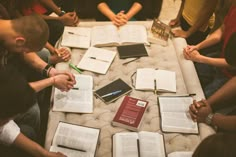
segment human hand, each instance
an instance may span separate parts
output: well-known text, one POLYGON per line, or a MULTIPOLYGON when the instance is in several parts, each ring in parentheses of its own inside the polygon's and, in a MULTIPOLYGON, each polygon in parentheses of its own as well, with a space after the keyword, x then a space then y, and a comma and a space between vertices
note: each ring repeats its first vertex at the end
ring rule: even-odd
POLYGON ((50 72, 49 73, 49 77, 52 77, 58 75, 63 74, 68 76, 70 81, 74 84, 76 84, 75 77, 71 72, 65 71, 59 71, 54 68, 51 68, 50 72))
POLYGON ((177 19, 173 19, 169 22, 169 26, 172 27, 176 27, 180 25, 180 20, 176 18, 177 19))
POLYGON ((66 62, 70 60, 71 58, 71 54, 68 48, 62 47, 63 48, 55 49, 55 50, 57 54, 60 54, 58 56, 64 61, 66 62))
POLYGON ((198 46, 196 45, 188 45, 184 48, 184 52, 191 52, 195 50, 198 50, 198 46))
POLYGON ((69 12, 63 15, 64 16, 59 17, 61 21, 62 21, 64 25, 69 26, 76 26, 79 22, 78 16, 77 16, 75 12, 69 12))
POLYGON ((67 156, 59 152, 48 152, 43 156, 46 157, 67 157, 67 156))
POLYGON ((194 103, 189 106, 189 112, 191 117, 193 121, 200 122, 205 122, 205 120, 208 115, 208 114, 212 112, 212 110, 210 106, 207 101, 203 99, 203 100, 197 102, 195 99, 193 102, 194 103))
POLYGON ((189 52, 183 51, 184 58, 188 60, 191 60, 195 62, 201 62, 201 58, 204 57, 197 51, 196 50, 189 52))
POLYGON ((122 11, 120 12, 114 16, 114 18, 112 20, 113 24, 117 26, 118 27, 124 25, 128 22, 128 18, 126 14, 124 14, 124 11, 122 11))
POLYGON ((174 29, 176 30, 172 30, 172 32, 175 37, 179 37, 186 38, 189 36, 188 32, 181 29, 174 29))
POLYGON ((68 75, 63 74, 59 74, 57 75, 52 77, 53 81, 53 85, 57 88, 63 92, 63 91, 67 91, 66 92, 70 90, 72 87, 73 89, 74 84, 72 80, 70 80, 68 75))

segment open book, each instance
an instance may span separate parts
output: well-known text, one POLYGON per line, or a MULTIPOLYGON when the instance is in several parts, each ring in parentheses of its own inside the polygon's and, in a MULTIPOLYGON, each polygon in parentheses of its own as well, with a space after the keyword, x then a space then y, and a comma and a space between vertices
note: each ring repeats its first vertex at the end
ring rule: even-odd
POLYGON ((77 67, 81 69, 90 71, 102 74, 106 74, 106 73, 114 59, 116 55, 116 52, 100 48, 90 47, 86 52, 81 60, 78 64, 77 67))
POLYGON ((159 99, 159 106, 161 118, 161 128, 163 132, 170 132, 189 133, 195 134, 199 133, 198 126, 198 124, 192 120, 190 116, 188 115, 189 105, 193 103, 193 98, 189 96, 178 96, 180 97, 174 96, 161 96, 157 99, 159 99))
POLYGON ((114 25, 110 25, 96 26, 92 28, 91 39, 91 45, 96 47, 109 46, 117 46, 123 44, 139 43, 143 43, 149 45, 148 41, 147 40, 147 32, 145 26, 141 25, 131 25, 127 24, 118 28, 114 25))
POLYGON ((193 153, 194 152, 188 151, 175 151, 177 152, 173 152, 169 154, 168 153, 168 157, 192 157, 193 153))
POLYGON ((138 68, 137 71, 136 78, 135 89, 140 90, 155 90, 155 87, 157 91, 164 92, 176 92, 176 76, 175 72, 170 71, 166 70, 157 70, 150 68, 138 68))
POLYGON ((166 24, 162 22, 157 18, 156 17, 153 21, 153 23, 150 31, 148 31, 148 41, 152 43, 161 44, 159 45, 167 46, 169 37, 171 36, 171 30, 170 26, 169 26, 166 24))
POLYGON ((140 132, 128 132, 116 133, 113 137, 113 157, 164 157, 166 156, 163 135, 162 135, 158 133, 142 131, 140 132))
POLYGON ((67 156, 68 157, 94 157, 96 153, 96 150, 99 136, 100 132, 100 129, 82 126, 61 122, 59 122, 58 126, 55 133, 50 151, 53 152, 60 152, 67 156))
POLYGON ((81 27, 71 27, 65 26, 64 31, 62 37, 61 45, 64 46, 79 48, 86 48, 86 49, 90 47, 91 33, 91 28, 81 27))
POLYGON ((92 113, 93 111, 93 80, 92 76, 86 75, 81 75, 75 74, 76 84, 70 91, 66 92, 61 92, 60 90, 56 89, 55 88, 54 98, 53 111, 73 112, 84 113, 92 113))

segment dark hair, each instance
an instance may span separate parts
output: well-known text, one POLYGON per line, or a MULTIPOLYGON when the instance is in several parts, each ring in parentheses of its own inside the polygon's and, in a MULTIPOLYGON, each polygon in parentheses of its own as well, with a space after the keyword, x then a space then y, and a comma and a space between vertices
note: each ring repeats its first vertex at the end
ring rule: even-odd
POLYGON ((34 14, 34 15, 25 16, 15 19, 12 20, 12 26, 15 31, 23 36, 26 40, 25 46, 31 50, 32 51, 38 51, 42 49, 45 45, 48 40, 49 36, 49 31, 47 23, 38 15, 34 14))
POLYGON ((192 157, 236 157, 236 148, 235 150, 236 142, 236 134, 224 133, 218 133, 209 136, 201 142, 199 146, 196 149, 192 157))
POLYGON ((20 75, 15 69, 13 66, 7 65, 8 66, 1 67, 0 70, 0 118, 10 118, 20 113, 23 113, 27 111, 35 102, 35 93, 34 91, 29 85, 25 78, 20 75))
POLYGON ((225 50, 225 58, 227 63, 232 66, 236 66, 236 32, 234 32, 230 37, 228 43, 227 42, 224 52, 225 50))

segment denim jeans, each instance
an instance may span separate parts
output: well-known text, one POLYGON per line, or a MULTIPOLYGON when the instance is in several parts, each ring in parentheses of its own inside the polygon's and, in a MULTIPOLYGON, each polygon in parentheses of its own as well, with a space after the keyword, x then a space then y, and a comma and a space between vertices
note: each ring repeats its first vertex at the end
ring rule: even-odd
MULTIPOLYGON (((39 107, 37 103, 35 103, 26 113, 18 115, 14 120, 20 128, 22 134, 34 141, 37 142, 38 138, 39 131, 40 127, 40 112, 39 107)), ((0 156, 7 157, 30 157, 30 155, 23 151, 19 149, 14 146, 8 146, 0 145, 0 156)))
POLYGON ((197 71, 200 82, 206 98, 210 97, 213 94, 230 79, 224 75, 220 68, 215 67, 207 64, 197 63, 195 63, 195 67, 197 71))

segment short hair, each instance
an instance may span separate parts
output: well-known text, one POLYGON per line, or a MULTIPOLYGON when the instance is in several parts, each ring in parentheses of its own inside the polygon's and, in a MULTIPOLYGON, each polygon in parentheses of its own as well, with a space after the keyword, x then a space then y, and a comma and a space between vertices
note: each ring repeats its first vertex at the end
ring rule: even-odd
POLYGON ((25 46, 31 50, 32 51, 38 51, 42 49, 45 45, 48 40, 49 36, 49 31, 47 23, 38 15, 34 14, 33 15, 25 16, 18 18, 12 20, 12 26, 14 31, 22 35, 26 40, 25 46))
POLYGON ((16 115, 22 113, 26 112, 30 107, 32 107, 35 102, 36 99, 35 92, 30 86, 27 81, 13 66, 7 65, 3 67, 0 67, 0 114, 0 118, 4 119, 7 118, 11 118, 16 115))
POLYGON ((224 52, 225 50, 225 58, 227 63, 232 66, 236 67, 236 32, 234 32, 230 37, 228 43, 227 42, 224 52))
POLYGON ((234 133, 218 133, 209 136, 202 141, 199 145, 194 152, 192 157, 231 157, 235 157, 236 155, 236 151, 235 147, 236 143, 236 134, 234 133))

